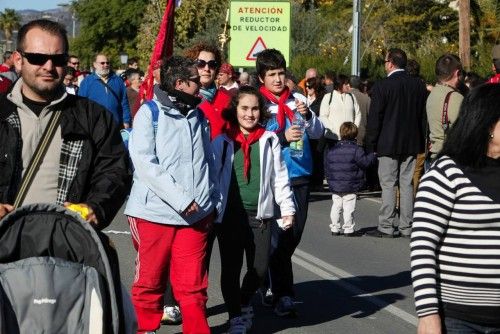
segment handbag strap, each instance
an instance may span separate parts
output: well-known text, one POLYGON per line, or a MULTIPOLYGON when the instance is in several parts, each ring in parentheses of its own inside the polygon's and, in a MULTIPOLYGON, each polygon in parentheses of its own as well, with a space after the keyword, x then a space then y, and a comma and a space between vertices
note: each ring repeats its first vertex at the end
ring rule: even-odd
POLYGON ((46 153, 56 131, 60 121, 61 110, 56 110, 58 111, 53 112, 49 121, 40 140, 34 153, 26 170, 22 180, 16 197, 14 203, 14 208, 18 208, 24 200, 34 178, 46 153))
POLYGON ((445 98, 443 106, 441 121, 442 127, 445 132, 447 131, 449 127, 448 110, 449 102, 451 95, 454 91, 449 91, 445 97, 445 98))

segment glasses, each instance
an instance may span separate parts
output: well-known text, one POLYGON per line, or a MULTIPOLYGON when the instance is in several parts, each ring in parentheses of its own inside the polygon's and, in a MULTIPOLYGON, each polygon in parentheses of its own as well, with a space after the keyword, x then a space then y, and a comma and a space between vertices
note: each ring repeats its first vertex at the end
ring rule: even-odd
POLYGON ((26 58, 30 64, 40 66, 45 64, 49 60, 51 60, 53 65, 57 67, 61 67, 66 65, 68 60, 68 54, 65 53, 61 54, 49 54, 35 53, 31 53, 25 52, 18 50, 22 57, 26 58))
POLYGON ((311 85, 306 85, 306 88, 310 89, 314 87, 311 85))
POLYGON ((72 65, 78 65, 81 63, 77 62, 71 62, 72 65))
POLYGON ((107 61, 105 62, 98 62, 99 64, 104 65, 108 65, 111 63, 107 61))
POLYGON ((205 68, 206 65, 208 65, 209 69, 215 70, 216 69, 218 65, 217 61, 213 60, 207 61, 200 59, 198 59, 195 61, 197 68, 203 69, 201 68, 205 68))
POLYGON ((192 82, 193 82, 199 86, 201 84, 200 81, 200 76, 192 76, 194 77, 189 77, 188 80, 192 82))

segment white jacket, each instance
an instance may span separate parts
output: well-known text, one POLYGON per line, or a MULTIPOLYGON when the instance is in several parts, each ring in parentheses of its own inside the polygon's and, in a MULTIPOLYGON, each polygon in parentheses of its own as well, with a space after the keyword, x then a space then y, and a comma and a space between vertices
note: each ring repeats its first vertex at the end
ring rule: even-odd
MULTIPOLYGON (((295 215, 295 206, 292 192, 290 186, 287 168, 282 157, 280 144, 278 138, 274 132, 265 131, 259 140, 260 158, 260 189, 256 219, 263 219, 276 218, 275 203, 279 206, 281 212, 281 216, 295 215)), ((222 205, 221 210, 216 220, 216 223, 221 223, 227 203, 232 170, 232 166, 234 157, 234 143, 227 135, 223 134, 216 137, 212 143, 212 147, 215 158, 214 164, 219 182, 219 187, 222 198, 222 205), (224 151, 225 149, 226 153, 223 162, 224 151)))
POLYGON ((345 122, 353 122, 358 127, 360 126, 361 116, 359 106, 355 97, 351 94, 340 93, 336 89, 331 93, 325 94, 320 105, 320 120, 325 127, 325 137, 331 139, 340 140, 340 126, 345 122))

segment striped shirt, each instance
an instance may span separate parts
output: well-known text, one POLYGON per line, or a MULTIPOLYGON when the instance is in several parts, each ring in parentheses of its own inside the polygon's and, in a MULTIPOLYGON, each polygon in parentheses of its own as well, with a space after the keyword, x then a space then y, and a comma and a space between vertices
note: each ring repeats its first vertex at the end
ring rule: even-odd
POLYGON ((441 312, 448 316, 474 322, 500 324, 500 205, 487 196, 466 177, 461 169, 450 158, 441 157, 423 177, 415 200, 413 227, 411 242, 411 266, 416 308, 419 317, 441 312))

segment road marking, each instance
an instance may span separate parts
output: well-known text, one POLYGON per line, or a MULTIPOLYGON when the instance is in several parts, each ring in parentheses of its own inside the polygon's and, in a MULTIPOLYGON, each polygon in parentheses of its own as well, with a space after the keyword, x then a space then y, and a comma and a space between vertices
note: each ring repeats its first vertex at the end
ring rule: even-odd
POLYGON ((365 197, 367 198, 362 198, 359 200, 365 200, 377 203, 380 203, 378 204, 382 203, 381 199, 379 198, 373 198, 365 197))
POLYGON ((103 232, 107 234, 122 234, 129 235, 132 234, 128 231, 124 231, 108 230, 104 230, 103 232))
POLYGON ((296 249, 292 261, 298 265, 324 279, 330 280, 344 289, 355 295, 364 297, 371 303, 412 325, 417 326, 418 320, 415 316, 393 305, 389 304, 382 299, 355 286, 355 285, 349 283, 344 279, 350 279, 356 281, 361 281, 351 274, 320 259, 310 254, 299 249, 296 249))

